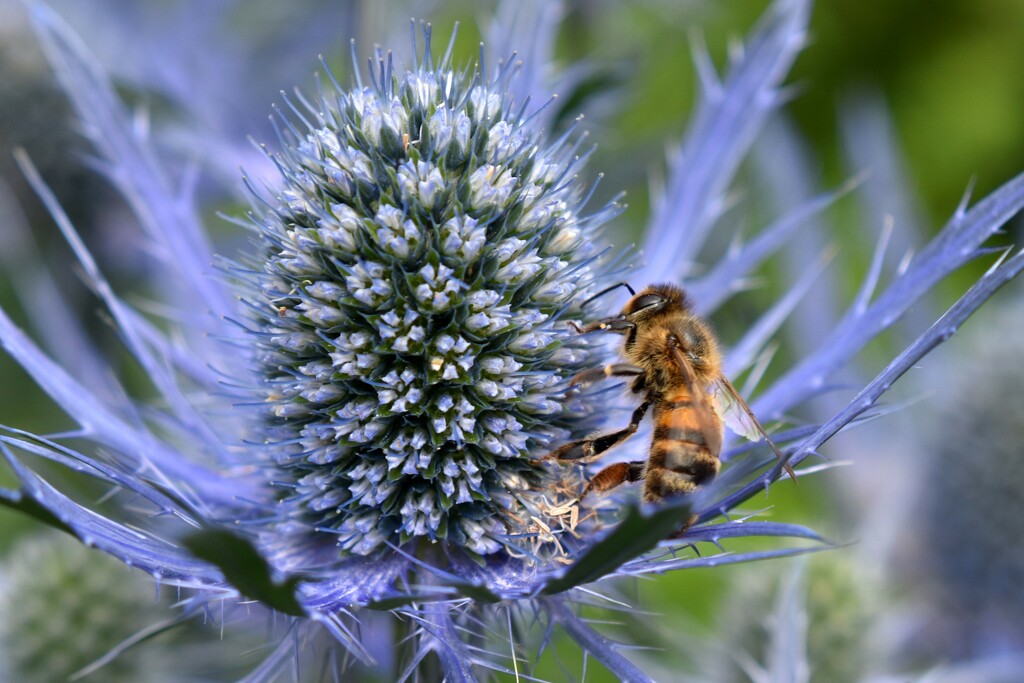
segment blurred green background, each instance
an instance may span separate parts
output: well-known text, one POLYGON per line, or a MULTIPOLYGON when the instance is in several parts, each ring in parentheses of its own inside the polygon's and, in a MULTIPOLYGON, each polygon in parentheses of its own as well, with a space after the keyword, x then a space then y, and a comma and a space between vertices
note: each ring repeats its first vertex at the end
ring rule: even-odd
MULTIPOLYGON (((814 7, 808 46, 797 61, 787 82, 797 86, 788 111, 820 158, 825 179, 834 186, 850 172, 842 165, 836 119, 846 100, 859 89, 878 90, 889 105, 908 170, 933 226, 942 224, 955 208, 970 181, 975 178, 975 196, 983 196, 1020 171, 1024 152, 1024 81, 1018 75, 1024 59, 1024 4, 1010 0, 939 0, 924 4, 910 0, 867 0, 855 3, 818 2, 814 7)), ((565 62, 585 59, 601 67, 595 88, 613 86, 614 108, 621 111, 593 134, 599 150, 591 167, 633 181, 607 184, 609 193, 626 187, 631 208, 623 220, 630 225, 643 224, 648 197, 645 180, 649 171, 660 167, 667 144, 680 138, 695 91, 689 40, 695 30, 703 35, 719 67, 723 64, 729 42, 743 36, 769 3, 752 0, 721 2, 638 0, 631 2, 572 2, 560 36, 558 54, 565 62)), ((445 38, 450 21, 461 19, 460 45, 467 59, 474 58, 479 37, 468 18, 481 15, 477 3, 445 2, 433 23, 445 38)))
MULTIPOLYGON (((812 150, 824 189, 837 186, 853 174, 842 150, 838 118, 856 92, 880 94, 889 107, 899 148, 927 230, 936 231, 952 213, 972 180, 975 197, 982 197, 1024 168, 1024 4, 1018 0, 863 0, 859 2, 820 2, 814 7, 809 44, 792 69, 793 99, 785 110, 812 150)), ((573 105, 588 113, 585 125, 598 149, 587 167, 590 174, 606 173, 594 205, 625 189, 629 208, 616 222, 624 243, 639 240, 649 210, 649 177, 663 175, 667 148, 682 137, 696 89, 689 40, 699 31, 719 68, 725 63, 729 43, 744 36, 768 3, 762 0, 712 2, 659 0, 589 1, 570 2, 557 45, 557 59, 565 65, 583 59, 593 68, 590 84, 578 100, 559 102, 571 119, 573 105)), ((0 167, 44 246, 42 257, 80 307, 84 323, 109 342, 111 338, 95 320, 96 303, 84 294, 52 225, 24 187, 10 161, 11 149, 26 146, 75 215, 84 233, 104 234, 94 204, 114 201, 104 184, 82 168, 80 154, 85 147, 52 85, 27 81, 11 64, 32 41, 23 31, 0 33, 0 167)), ((657 605, 657 613, 685 615, 668 620, 681 641, 716 624, 728 596, 752 575, 742 566, 680 572, 638 585, 635 596, 641 606, 657 605)), ((461 21, 456 62, 474 59, 481 35, 474 22, 489 15, 481 3, 452 1, 423 5, 353 3, 360 46, 405 36, 407 16, 431 18, 443 46, 452 22, 461 21)), ((862 520, 855 509, 841 520, 839 512, 850 505, 836 500, 849 475, 842 468, 798 487, 778 485, 767 502, 772 519, 804 523, 844 541, 862 520)), ((0 357, 0 423, 44 432, 68 427, 67 422, 7 357, 0 357)), ((878 225, 863 226, 863 216, 845 200, 831 214, 851 293, 869 258, 878 225)), ((21 517, 0 510, 0 551, 37 527, 21 517)), ((939 290, 946 306, 983 266, 979 264, 939 290)), ((338 51, 327 56, 347 81, 348 35, 338 35, 338 51)), ((0 278, 0 305, 23 321, 8 278, 0 278)), ((928 407, 919 407, 886 419, 903 424, 927 423, 928 407)), ((681 643, 664 661, 679 657, 683 667, 697 655, 681 643)), ((210 208, 210 224, 223 235, 225 225, 212 215, 215 209, 238 209, 222 200, 210 208)), ((21 3, 0 0, 0 17, 14 16, 21 3)), ((312 54, 307 70, 295 74, 296 84, 307 84, 316 65, 312 54)), ((769 278, 760 296, 769 301, 780 285, 769 278)), ((671 648, 672 638, 652 634, 650 645, 671 648)), ((558 678, 557 667, 545 664, 537 675, 558 678)), ((871 352, 891 356, 893 339, 871 352)), ((591 662, 589 680, 603 680, 599 666, 591 662)), ((1019 238, 1019 224, 1005 242, 1019 238)), ((132 273, 113 275, 130 283, 132 273)), ((723 330, 742 329, 723 321, 723 330)), ((579 663, 566 654, 569 669, 579 663)))

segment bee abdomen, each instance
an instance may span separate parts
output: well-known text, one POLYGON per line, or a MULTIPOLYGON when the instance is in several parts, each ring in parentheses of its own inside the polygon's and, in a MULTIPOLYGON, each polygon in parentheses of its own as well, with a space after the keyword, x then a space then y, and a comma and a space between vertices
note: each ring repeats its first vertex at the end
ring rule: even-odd
POLYGON ((705 448, 693 442, 653 442, 650 456, 644 478, 644 490, 643 497, 646 502, 657 502, 671 496, 693 493, 698 487, 714 478, 719 468, 719 459, 705 448))
POLYGON ((665 402, 658 406, 654 418, 655 425, 653 438, 655 442, 682 442, 696 445, 706 449, 716 459, 722 448, 722 422, 716 413, 702 401, 691 403, 689 397, 672 397, 677 399, 670 403, 665 402))
POLYGON ((682 427, 661 423, 655 426, 653 437, 654 442, 685 442, 708 448, 708 443, 704 430, 699 425, 682 427))
POLYGON ((699 486, 709 481, 718 473, 720 462, 717 455, 708 450, 704 445, 693 441, 661 441, 655 440, 652 444, 650 456, 649 467, 663 469, 683 476, 695 486, 699 486))
POLYGON ((683 396, 673 396, 673 402, 662 404, 656 413, 654 433, 645 477, 644 498, 648 502, 658 501, 668 496, 691 493, 714 478, 718 473, 720 465, 719 457, 722 443, 722 427, 719 417, 701 402, 692 403, 683 396))

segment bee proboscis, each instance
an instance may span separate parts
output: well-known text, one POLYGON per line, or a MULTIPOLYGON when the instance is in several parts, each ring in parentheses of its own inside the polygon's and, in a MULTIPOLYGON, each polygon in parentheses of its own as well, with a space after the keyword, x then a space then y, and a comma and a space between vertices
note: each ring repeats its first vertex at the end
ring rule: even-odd
MULTIPOLYGON (((626 336, 621 350, 624 361, 580 372, 572 381, 572 385, 586 385, 611 377, 632 378, 632 392, 644 397, 624 429, 566 443, 544 457, 565 461, 593 461, 634 434, 648 409, 653 409, 654 433, 646 461, 614 463, 596 473, 580 496, 608 491, 624 483, 643 481, 643 501, 656 502, 673 495, 690 493, 717 476, 723 439, 723 420, 734 431, 754 441, 764 438, 782 463, 785 459, 741 396, 722 373, 722 359, 717 339, 708 324, 692 311, 683 289, 669 284, 652 285, 636 293, 624 283, 632 295, 620 314, 575 329, 580 333, 607 331, 626 336)), ((789 476, 796 482, 794 470, 785 464, 789 476)))

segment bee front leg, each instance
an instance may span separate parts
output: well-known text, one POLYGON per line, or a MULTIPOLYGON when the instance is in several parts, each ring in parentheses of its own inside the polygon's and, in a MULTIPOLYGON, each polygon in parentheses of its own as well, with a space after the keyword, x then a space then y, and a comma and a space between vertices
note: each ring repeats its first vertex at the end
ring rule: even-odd
POLYGON ((592 368, 582 371, 573 377, 570 381, 570 387, 583 386, 588 386, 597 382, 613 377, 639 377, 644 375, 645 371, 641 367, 626 363, 609 363, 602 367, 592 368))
POLYGON ((542 460, 552 459, 563 460, 583 460, 587 462, 597 459, 606 451, 624 441, 636 432, 643 418, 650 405, 650 401, 645 401, 633 411, 630 423, 627 427, 617 431, 587 439, 577 440, 565 444, 544 456, 542 460))

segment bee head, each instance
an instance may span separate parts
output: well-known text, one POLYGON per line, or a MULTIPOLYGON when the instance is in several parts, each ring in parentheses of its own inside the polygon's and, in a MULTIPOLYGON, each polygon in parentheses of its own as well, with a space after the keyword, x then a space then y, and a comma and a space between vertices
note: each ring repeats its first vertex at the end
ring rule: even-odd
POLYGON ((668 284, 655 284, 647 287, 631 298, 622 311, 622 317, 634 323, 648 320, 664 311, 678 311, 685 310, 688 306, 685 294, 681 288, 668 284))
MULTIPOLYGON (((637 294, 623 282, 600 292, 597 296, 620 286, 626 286, 633 295, 619 315, 597 321, 577 330, 582 333, 601 331, 623 334, 633 334, 638 324, 646 322, 665 312, 678 312, 686 310, 689 306, 682 288, 668 284, 650 285, 637 294)), ((595 297, 591 297, 586 303, 595 297)))

